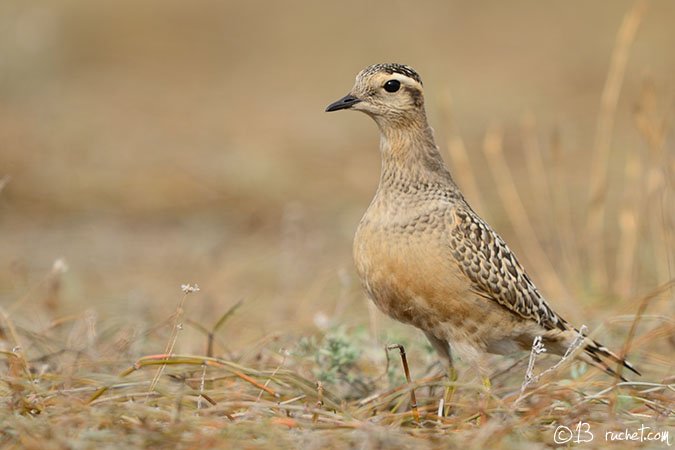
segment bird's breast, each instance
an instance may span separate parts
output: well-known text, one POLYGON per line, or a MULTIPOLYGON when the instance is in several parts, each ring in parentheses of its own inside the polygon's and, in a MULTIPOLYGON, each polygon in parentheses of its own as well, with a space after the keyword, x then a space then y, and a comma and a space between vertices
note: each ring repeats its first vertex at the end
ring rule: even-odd
POLYGON ((447 227, 452 226, 452 214, 442 205, 431 205, 422 207, 401 202, 393 206, 379 204, 376 198, 360 222, 355 236, 353 251, 357 272, 369 296, 382 311, 398 320, 426 329, 430 328, 435 322, 443 319, 443 315, 452 313, 453 299, 462 296, 461 289, 464 285, 460 281, 461 273, 451 261, 447 246, 447 227))

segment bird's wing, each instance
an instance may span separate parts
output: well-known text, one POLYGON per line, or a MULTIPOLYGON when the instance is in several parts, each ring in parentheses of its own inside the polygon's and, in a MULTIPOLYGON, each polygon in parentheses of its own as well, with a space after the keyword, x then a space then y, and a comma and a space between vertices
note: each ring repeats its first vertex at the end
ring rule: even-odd
MULTIPOLYGON (((513 313, 523 318, 535 321, 546 330, 574 331, 580 333, 553 311, 539 292, 511 250, 497 233, 467 206, 460 206, 455 211, 456 220, 451 233, 450 245, 452 254, 463 272, 471 281, 473 291, 482 297, 495 301, 513 313)), ((603 359, 619 363, 639 375, 641 373, 622 357, 614 353, 596 341, 587 338, 583 349, 590 359, 584 359, 612 375, 618 375, 603 359)))
POLYGON ((565 331, 571 329, 566 321, 556 314, 546 302, 513 253, 500 236, 486 223, 467 206, 462 205, 455 210, 455 223, 451 231, 450 246, 453 257, 457 260, 462 271, 471 280, 474 292, 483 297, 495 301, 518 316, 537 322, 547 330, 558 329, 565 331))

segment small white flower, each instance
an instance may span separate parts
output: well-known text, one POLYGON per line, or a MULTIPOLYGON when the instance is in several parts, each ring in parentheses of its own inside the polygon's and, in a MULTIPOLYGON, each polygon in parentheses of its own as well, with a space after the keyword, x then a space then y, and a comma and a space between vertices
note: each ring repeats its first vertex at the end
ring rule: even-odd
POLYGON ((54 261, 52 268, 52 272, 55 274, 62 274, 68 271, 69 268, 64 258, 59 258, 54 261))
POLYGON ((319 311, 314 315, 313 319, 315 326, 320 329, 327 329, 330 325, 330 318, 323 312, 319 311))
POLYGON ((181 284, 181 289, 184 293, 188 294, 189 293, 199 292, 200 290, 199 286, 196 284, 193 285, 189 284, 181 284))

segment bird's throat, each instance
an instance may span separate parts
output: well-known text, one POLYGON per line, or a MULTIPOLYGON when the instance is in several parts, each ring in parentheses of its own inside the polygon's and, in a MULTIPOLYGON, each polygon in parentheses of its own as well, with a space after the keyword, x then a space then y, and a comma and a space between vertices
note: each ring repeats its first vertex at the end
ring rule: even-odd
POLYGON ((434 182, 441 175, 444 179, 448 174, 438 149, 435 143, 432 130, 425 121, 418 126, 400 127, 380 127, 381 133, 380 145, 382 164, 381 183, 391 179, 403 179, 434 182))

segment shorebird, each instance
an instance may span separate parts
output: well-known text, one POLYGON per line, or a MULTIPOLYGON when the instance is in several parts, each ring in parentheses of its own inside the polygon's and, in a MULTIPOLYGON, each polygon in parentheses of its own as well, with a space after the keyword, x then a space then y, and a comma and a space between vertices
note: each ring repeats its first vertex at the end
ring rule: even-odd
POLYGON ((508 354, 521 350, 531 350, 535 337, 540 337, 548 352, 563 356, 578 337, 583 348, 576 357, 615 376, 608 363, 618 363, 639 374, 632 365, 599 343, 584 336, 553 310, 505 242, 469 205, 443 162, 425 113, 422 80, 415 70, 403 64, 376 64, 361 70, 350 93, 326 107, 326 111, 351 110, 364 112, 375 121, 380 131, 381 175, 375 196, 360 222, 354 238, 353 253, 356 268, 366 292, 379 309, 393 318, 421 329, 455 378, 453 353, 474 364, 489 388, 483 361, 484 353, 508 354))

